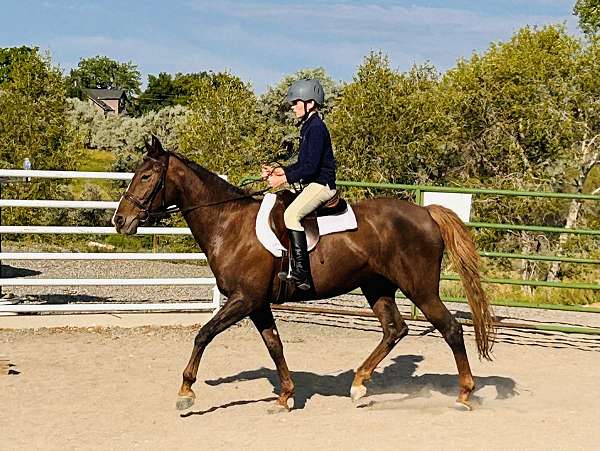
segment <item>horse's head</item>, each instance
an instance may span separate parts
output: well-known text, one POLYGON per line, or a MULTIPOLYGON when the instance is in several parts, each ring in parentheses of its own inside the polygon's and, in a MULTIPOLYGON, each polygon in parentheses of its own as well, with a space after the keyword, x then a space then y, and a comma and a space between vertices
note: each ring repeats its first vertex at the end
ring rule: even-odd
POLYGON ((153 135, 151 143, 146 142, 147 154, 136 170, 133 178, 121 200, 113 217, 112 221, 118 233, 129 234, 136 234, 138 226, 144 224, 154 212, 158 214, 173 203, 173 193, 166 186, 166 181, 168 177, 170 153, 164 150, 158 138, 153 135))

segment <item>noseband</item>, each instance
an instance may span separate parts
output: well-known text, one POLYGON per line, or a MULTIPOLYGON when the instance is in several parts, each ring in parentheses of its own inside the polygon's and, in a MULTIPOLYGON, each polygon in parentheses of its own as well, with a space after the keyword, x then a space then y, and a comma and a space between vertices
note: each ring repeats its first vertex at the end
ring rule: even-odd
POLYGON ((149 160, 154 163, 153 170, 155 172, 160 172, 160 177, 159 181, 145 198, 140 200, 133 195, 128 191, 124 194, 123 198, 127 200, 140 210, 137 216, 141 224, 145 223, 151 216, 160 216, 166 213, 168 209, 166 207, 166 192, 165 187, 166 175, 169 163, 170 153, 167 153, 166 163, 149 156, 144 157, 144 160, 149 160), (161 204, 158 210, 151 212, 149 210, 151 204, 156 196, 161 191, 161 204))

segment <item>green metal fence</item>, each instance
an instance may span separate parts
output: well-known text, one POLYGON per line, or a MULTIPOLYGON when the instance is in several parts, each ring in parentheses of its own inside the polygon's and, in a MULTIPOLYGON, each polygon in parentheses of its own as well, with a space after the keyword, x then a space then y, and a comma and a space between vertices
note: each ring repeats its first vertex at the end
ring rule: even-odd
MULTIPOLYGON (((413 193, 415 202, 423 206, 424 192, 431 192, 493 195, 522 197, 540 197, 544 198, 588 200, 597 202, 600 210, 600 195, 503 190, 495 189, 467 188, 381 183, 339 181, 337 185, 349 187, 371 188, 380 190, 401 190, 413 193)), ((466 225, 473 228, 483 228, 501 230, 533 231, 547 233, 567 233, 577 235, 600 236, 600 230, 552 227, 532 225, 470 222, 466 225)), ((506 278, 487 278, 483 277, 482 283, 570 289, 580 289, 600 291, 600 283, 568 282, 559 282, 540 280, 526 280, 506 278)), ((487 258, 499 258, 522 259, 542 261, 555 261, 572 263, 596 265, 600 264, 600 259, 571 257, 565 256, 525 254, 501 252, 489 252, 481 251, 480 256, 487 258)), ((531 304, 520 301, 497 299, 492 304, 513 307, 522 307, 600 313, 600 309, 596 308, 562 305, 546 304, 531 304)), ((454 274, 442 274, 442 280, 459 280, 458 276, 454 274)), ((464 298, 446 297, 442 300, 456 302, 465 302, 464 298)), ((417 315, 416 307, 412 307, 413 316, 417 315)), ((564 328, 569 329, 571 333, 573 328, 564 328)), ((553 331, 558 326, 553 326, 553 331)), ((594 329, 599 334, 600 330, 594 329)))

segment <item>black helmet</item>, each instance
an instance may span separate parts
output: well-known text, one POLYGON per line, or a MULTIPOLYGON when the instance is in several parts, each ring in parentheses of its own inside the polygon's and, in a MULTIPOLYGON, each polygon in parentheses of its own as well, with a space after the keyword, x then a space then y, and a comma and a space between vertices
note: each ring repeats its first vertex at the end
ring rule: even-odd
POLYGON ((324 91, 319 81, 315 79, 300 79, 293 83, 289 88, 287 92, 286 99, 289 103, 291 103, 296 100, 308 101, 313 100, 321 107, 324 103, 324 97, 325 99, 324 91))

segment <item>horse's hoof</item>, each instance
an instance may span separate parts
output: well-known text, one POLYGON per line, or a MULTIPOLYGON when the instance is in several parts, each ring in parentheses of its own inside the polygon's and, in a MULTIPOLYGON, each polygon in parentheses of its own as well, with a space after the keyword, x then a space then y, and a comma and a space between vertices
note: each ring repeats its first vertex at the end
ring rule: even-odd
POLYGON ((290 408, 286 405, 284 405, 278 402, 275 402, 277 403, 271 405, 267 410, 268 413, 271 414, 287 413, 290 412, 290 408))
POLYGON ((181 411, 189 409, 194 403, 194 398, 192 397, 179 397, 176 403, 176 409, 181 411))
POLYGON ((472 407, 467 401, 463 401, 457 400, 455 403, 455 408, 460 411, 472 411, 472 407))
POLYGON ((357 386, 352 386, 350 392, 351 398, 354 403, 366 395, 367 391, 367 389, 364 385, 361 385, 357 386))

